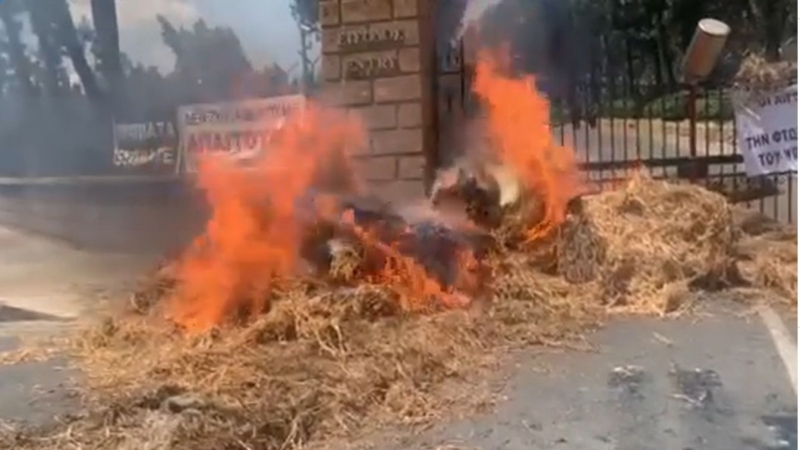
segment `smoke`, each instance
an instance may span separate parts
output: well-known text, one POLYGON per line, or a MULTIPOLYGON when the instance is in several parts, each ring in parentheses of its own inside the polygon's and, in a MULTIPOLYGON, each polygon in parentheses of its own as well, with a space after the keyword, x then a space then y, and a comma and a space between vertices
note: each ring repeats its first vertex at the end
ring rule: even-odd
POLYGON ((465 13, 468 6, 471 2, 470 0, 441 0, 436 3, 435 17, 437 42, 440 50, 445 48, 459 37, 465 13))
MULTIPOLYGON (((578 94, 580 86, 588 87, 592 73, 598 66, 597 37, 592 35, 591 19, 583 16, 577 9, 574 2, 562 0, 503 0, 487 10, 478 21, 481 38, 484 44, 494 47, 505 45, 510 52, 510 70, 518 75, 532 75, 536 77, 537 88, 553 101, 561 101, 568 108, 574 124, 579 124, 580 117, 587 117, 578 94)), ((590 124, 595 123, 592 118, 588 117, 590 124)))
POLYGON ((586 25, 580 22, 576 12, 570 1, 556 0, 504 0, 488 10, 480 19, 482 38, 491 45, 506 43, 510 46, 514 68, 522 73, 539 75, 540 80, 572 78, 587 71, 592 58, 589 50, 590 38, 586 25))

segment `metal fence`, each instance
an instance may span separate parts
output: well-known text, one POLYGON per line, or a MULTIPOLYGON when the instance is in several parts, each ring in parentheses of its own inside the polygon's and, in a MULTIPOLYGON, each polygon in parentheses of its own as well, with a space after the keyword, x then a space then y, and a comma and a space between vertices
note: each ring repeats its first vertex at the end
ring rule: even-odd
MULTIPOLYGON (((725 83, 713 82, 700 86, 692 103, 688 89, 679 85, 667 86, 657 85, 645 77, 638 79, 631 67, 619 66, 615 70, 606 64, 604 73, 597 73, 571 84, 568 89, 549 93, 546 77, 536 77, 537 84, 551 100, 551 120, 556 141, 573 148, 587 177, 602 187, 629 178, 635 171, 644 169, 655 178, 686 179, 703 185, 726 196, 731 202, 745 205, 781 222, 797 223, 797 180, 795 172, 759 177, 747 177, 736 137, 736 125, 728 88, 725 83), (692 113, 696 119, 694 133, 692 129, 692 113)), ((439 57, 439 78, 455 75, 459 81, 457 86, 438 87, 438 95, 446 98, 439 102, 439 115, 455 114, 457 108, 463 108, 467 115, 476 102, 470 92, 472 73, 470 66, 463 64, 464 56, 463 43, 458 42, 439 57)))

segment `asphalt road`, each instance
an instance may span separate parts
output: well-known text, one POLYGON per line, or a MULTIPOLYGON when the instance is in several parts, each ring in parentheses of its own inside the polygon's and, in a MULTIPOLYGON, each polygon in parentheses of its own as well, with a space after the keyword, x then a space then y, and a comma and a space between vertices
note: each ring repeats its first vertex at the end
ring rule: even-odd
POLYGON ((647 319, 629 319, 611 323, 590 340, 597 346, 597 352, 529 353, 515 358, 514 374, 505 391, 506 400, 492 413, 460 422, 441 425, 418 436, 406 440, 392 449, 534 450, 557 449, 584 450, 661 450, 665 449, 698 450, 771 450, 797 448, 797 397, 767 329, 757 317, 746 320, 727 311, 736 307, 724 303, 708 308, 712 316, 699 320, 660 321, 647 319))
MULTIPOLYGON (((65 242, 0 226, 0 328, 0 353, 17 349, 22 341, 46 338, 70 331, 77 324, 90 319, 103 310, 109 302, 119 298, 136 282, 137 277, 153 265, 156 259, 150 255, 88 252, 69 245, 65 242)), ((0 425, 4 421, 20 421, 39 424, 53 421, 56 416, 76 410, 79 406, 70 389, 71 379, 79 374, 68 369, 64 359, 56 358, 44 361, 33 361, 10 365, 0 365, 0 425)))

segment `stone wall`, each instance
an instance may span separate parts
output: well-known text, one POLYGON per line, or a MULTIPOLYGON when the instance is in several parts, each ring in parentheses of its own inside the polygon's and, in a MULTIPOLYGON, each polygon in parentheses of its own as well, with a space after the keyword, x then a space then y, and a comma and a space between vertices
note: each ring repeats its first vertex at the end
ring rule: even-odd
POLYGON ((428 0, 320 0, 320 22, 322 26, 322 101, 330 105, 345 108, 360 115, 369 131, 369 144, 357 158, 357 164, 363 177, 381 194, 390 199, 409 199, 422 196, 431 179, 436 164, 433 99, 434 48, 432 23, 428 0))

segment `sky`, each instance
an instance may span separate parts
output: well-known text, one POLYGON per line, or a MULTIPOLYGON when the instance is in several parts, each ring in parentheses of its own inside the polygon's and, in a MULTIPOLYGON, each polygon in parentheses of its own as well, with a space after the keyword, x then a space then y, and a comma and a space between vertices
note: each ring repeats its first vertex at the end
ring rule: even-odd
MULTIPOLYGON (((120 33, 120 48, 135 61, 148 65, 154 65, 164 72, 170 71, 174 63, 174 57, 161 41, 156 15, 165 15, 173 24, 188 26, 201 17, 211 26, 224 26, 232 28, 238 36, 252 64, 257 68, 276 63, 285 69, 296 68, 299 61, 299 32, 290 12, 290 0, 116 0, 120 33)), ((72 15, 78 20, 82 17, 90 17, 90 0, 71 0, 72 15)), ((470 2, 467 15, 473 18, 496 0, 464 0, 470 2)))

